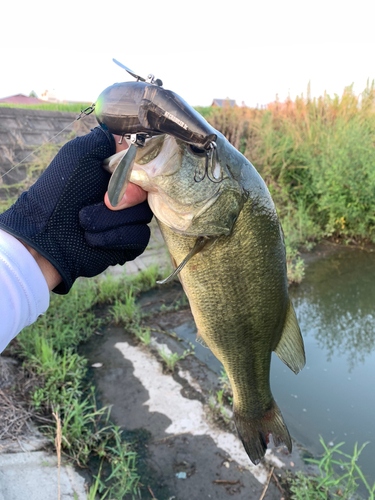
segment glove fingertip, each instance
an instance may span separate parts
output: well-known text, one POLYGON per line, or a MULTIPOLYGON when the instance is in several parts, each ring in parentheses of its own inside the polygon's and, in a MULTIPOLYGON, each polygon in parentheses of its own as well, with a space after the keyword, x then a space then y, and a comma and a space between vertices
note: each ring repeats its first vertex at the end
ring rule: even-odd
POLYGON ((100 232, 123 227, 124 229, 132 225, 137 226, 143 224, 147 224, 151 221, 153 214, 146 201, 138 205, 117 211, 113 211, 107 208, 104 202, 102 202, 82 208, 79 214, 80 225, 87 231, 94 232, 100 232))

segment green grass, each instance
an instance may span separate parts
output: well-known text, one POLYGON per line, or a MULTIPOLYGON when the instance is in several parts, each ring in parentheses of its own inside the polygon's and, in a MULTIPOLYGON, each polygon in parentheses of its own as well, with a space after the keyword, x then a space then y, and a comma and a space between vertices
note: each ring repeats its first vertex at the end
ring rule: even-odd
POLYGON ((292 493, 291 500, 329 500, 334 498, 347 500, 361 498, 356 493, 360 485, 366 489, 366 500, 374 500, 375 496, 375 483, 371 486, 356 463, 366 443, 359 448, 357 444, 355 445, 352 456, 340 450, 344 444, 343 442, 331 447, 327 446, 322 438, 320 439, 324 452, 322 459, 309 459, 308 461, 312 463, 318 467, 319 474, 315 476, 306 476, 302 472, 298 472, 290 481, 290 489, 292 493))
POLYGON ((232 419, 227 407, 224 402, 224 398, 226 399, 223 388, 222 390, 217 391, 215 395, 213 394, 210 395, 208 402, 209 407, 213 415, 227 425, 232 423, 232 419))
POLYGON ((136 298, 134 294, 134 290, 132 286, 126 291, 125 291, 123 300, 121 301, 117 299, 111 309, 111 313, 113 317, 116 324, 122 323, 126 324, 135 320, 139 313, 139 307, 136 303, 136 298))
POLYGON ((225 394, 230 396, 232 395, 232 391, 230 383, 229 378, 224 368, 221 371, 219 378, 218 376, 220 384, 225 394))
POLYGON ((140 496, 139 485, 139 477, 137 473, 136 464, 137 456, 135 452, 129 449, 129 445, 123 442, 121 438, 121 432, 118 427, 114 427, 113 445, 108 447, 111 453, 110 469, 110 473, 104 481, 102 478, 102 470, 104 459, 102 459, 100 465, 97 476, 94 477, 95 481, 90 488, 87 496, 87 500, 96 500, 99 493, 102 500, 107 498, 110 499, 122 500, 125 495, 140 496))
MULTIPOLYGON (((122 441, 120 431, 109 421, 110 413, 109 408, 98 408, 95 397, 95 388, 87 385, 87 360, 77 352, 79 344, 88 340, 94 331, 98 329, 102 323, 113 317, 120 322, 124 322, 140 341, 147 345, 151 341, 150 330, 142 326, 139 308, 136 302, 136 294, 149 288, 160 275, 155 267, 150 271, 145 271, 134 277, 114 279, 110 276, 78 281, 67 296, 52 295, 49 309, 37 322, 23 330, 9 351, 24 360, 24 366, 36 378, 37 383, 31 395, 32 403, 40 414, 49 415, 53 412, 57 414, 61 422, 61 433, 62 453, 68 456, 81 466, 87 466, 90 458, 96 456, 110 466, 101 469, 88 494, 93 495, 94 490, 99 491, 101 497, 119 500, 126 494, 131 493, 135 497, 139 492, 139 479, 135 468, 136 456, 127 444, 122 441), (107 319, 100 318, 94 313, 95 307, 110 306, 107 319)), ((53 441, 56 434, 56 422, 41 427, 45 434, 53 441)))
POLYGON ((83 103, 77 102, 79 103, 45 103, 26 105, 20 104, 16 104, 0 103, 1 107, 13 108, 32 109, 36 109, 50 111, 56 111, 69 112, 80 113, 84 109, 85 109, 93 103, 81 102, 83 103))
POLYGON ((187 350, 186 349, 182 355, 178 355, 178 353, 171 353, 167 352, 165 348, 163 346, 160 350, 159 348, 158 351, 161 357, 166 365, 167 369, 171 372, 174 372, 176 364, 179 361, 186 358, 193 351, 187 350))
POLYGON ((141 325, 136 325, 133 329, 132 331, 137 338, 145 345, 149 345, 151 341, 151 332, 150 328, 146 327, 146 328, 139 326, 141 325))
MULTIPOLYGON (((100 328, 101 324, 112 319, 123 325, 144 345, 149 345, 151 340, 150 329, 143 326, 139 307, 136 300, 138 294, 155 286, 156 280, 162 277, 157 266, 153 266, 135 276, 117 278, 107 275, 88 280, 78 280, 68 295, 64 296, 52 294, 50 306, 46 314, 40 317, 37 322, 23 330, 9 349, 10 353, 22 359, 25 367, 37 381, 31 396, 32 403, 38 413, 47 417, 53 413, 57 414, 61 423, 61 451, 81 467, 87 466, 92 457, 98 457, 98 472, 88 494, 91 500, 98 493, 101 499, 106 498, 120 500, 126 495, 131 494, 133 498, 139 495, 139 477, 136 471, 136 455, 127 443, 123 442, 120 431, 110 421, 110 411, 108 407, 98 408, 95 396, 95 388, 87 384, 87 360, 77 352, 79 344, 88 340, 94 331, 100 328), (107 315, 98 315, 94 312, 97 307, 103 311, 103 305, 108 309, 107 315)), ((57 430, 55 419, 51 423, 41 428, 53 443, 57 430)), ((176 362, 190 353, 186 352, 182 356, 172 355, 167 364, 173 369, 176 362)))

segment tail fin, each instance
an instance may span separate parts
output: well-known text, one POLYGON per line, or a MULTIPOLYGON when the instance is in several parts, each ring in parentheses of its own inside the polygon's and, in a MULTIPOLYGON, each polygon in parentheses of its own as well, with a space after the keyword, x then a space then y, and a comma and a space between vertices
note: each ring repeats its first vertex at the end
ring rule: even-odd
POLYGON ((284 442, 290 453, 292 450, 292 445, 289 433, 277 404, 273 401, 271 409, 264 413, 262 417, 258 419, 247 419, 241 416, 234 411, 234 419, 238 434, 250 459, 256 466, 260 461, 264 456, 269 442, 269 435, 272 434, 274 444, 277 446, 284 442))

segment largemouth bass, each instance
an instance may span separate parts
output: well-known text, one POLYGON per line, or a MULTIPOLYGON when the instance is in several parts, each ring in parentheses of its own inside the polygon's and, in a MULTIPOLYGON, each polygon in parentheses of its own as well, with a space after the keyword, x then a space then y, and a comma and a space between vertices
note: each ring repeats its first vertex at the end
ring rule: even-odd
POLYGON ((264 455, 271 435, 276 446, 283 442, 291 452, 292 445, 290 436, 280 411, 271 393, 269 378, 272 351, 297 374, 305 364, 304 346, 294 310, 288 295, 285 248, 282 231, 271 196, 264 182, 250 162, 218 132, 217 149, 208 162, 205 152, 167 135, 151 138, 144 148, 138 150, 130 180, 148 192, 148 202, 159 224, 173 263, 189 301, 198 331, 197 340, 206 345, 223 364, 232 386, 234 420, 240 438, 251 461, 256 465, 264 455))

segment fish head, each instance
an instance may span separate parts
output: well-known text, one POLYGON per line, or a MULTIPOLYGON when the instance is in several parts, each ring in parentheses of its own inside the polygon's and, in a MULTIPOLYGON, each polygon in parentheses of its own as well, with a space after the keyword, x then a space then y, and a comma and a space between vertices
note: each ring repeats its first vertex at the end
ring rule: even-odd
POLYGON ((228 141, 219 133, 215 153, 209 156, 208 165, 209 175, 207 175, 206 163, 207 151, 196 148, 170 135, 162 135, 154 137, 148 140, 143 148, 138 149, 130 179, 131 182, 138 185, 148 192, 148 200, 150 207, 157 219, 175 231, 190 236, 214 236, 229 235, 245 201, 246 193, 242 186, 240 169, 237 164, 232 169, 227 162, 232 159, 228 155, 228 141))

